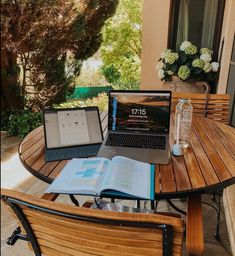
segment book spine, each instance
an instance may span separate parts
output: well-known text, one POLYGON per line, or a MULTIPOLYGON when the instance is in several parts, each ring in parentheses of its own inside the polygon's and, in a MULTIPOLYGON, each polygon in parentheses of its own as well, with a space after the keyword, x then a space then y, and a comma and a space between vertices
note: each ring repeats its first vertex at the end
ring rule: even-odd
POLYGON ((155 194, 154 187, 155 189, 155 166, 156 165, 152 164, 150 166, 150 200, 154 200, 155 194))

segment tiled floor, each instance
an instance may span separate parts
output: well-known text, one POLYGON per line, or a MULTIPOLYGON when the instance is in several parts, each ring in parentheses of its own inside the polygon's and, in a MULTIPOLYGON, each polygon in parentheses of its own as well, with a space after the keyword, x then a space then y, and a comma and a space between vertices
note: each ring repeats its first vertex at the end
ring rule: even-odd
MULTIPOLYGON (((35 194, 41 194, 45 190, 48 185, 34 177, 23 167, 19 159, 17 152, 18 147, 20 139, 16 137, 6 137, 5 134, 1 134, 1 187, 4 188, 14 189, 18 191, 35 194)), ((27 245, 24 241, 19 241, 13 246, 9 246, 6 244, 6 240, 15 228, 16 227, 16 223, 12 216, 9 213, 5 205, 1 204, 1 256, 30 256, 34 254, 28 250, 27 245)))
MULTIPOLYGON (((1 187, 13 189, 24 192, 29 194, 40 195, 44 192, 48 185, 47 184, 32 176, 22 165, 17 154, 17 150, 20 139, 15 137, 7 137, 3 134, 1 134, 1 187)), ((213 256, 217 255, 224 256, 231 256, 230 246, 224 213, 222 210, 221 221, 221 241, 219 242, 214 239, 214 235, 216 223, 216 218, 215 211, 210 207, 203 205, 205 239, 205 256, 213 256)), ((9 237, 16 226, 15 222, 8 212, 6 206, 1 205, 1 256, 30 256, 34 254, 28 250, 26 242, 19 241, 13 246, 6 245, 6 239, 9 237)), ((164 201, 160 203, 160 211, 168 211, 172 209, 164 201)), ((178 200, 174 202, 178 205, 177 206, 183 209, 186 203, 178 200)), ((66 196, 64 196, 59 198, 60 201, 69 203, 66 196)), ((210 196, 205 196, 204 200, 211 202, 210 196)))

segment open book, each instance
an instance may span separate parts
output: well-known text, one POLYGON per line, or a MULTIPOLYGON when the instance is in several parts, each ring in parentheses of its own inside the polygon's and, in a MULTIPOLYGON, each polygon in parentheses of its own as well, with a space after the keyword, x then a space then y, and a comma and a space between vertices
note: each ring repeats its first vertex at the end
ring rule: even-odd
POLYGON ((48 188, 46 192, 49 193, 58 193, 75 194, 99 196, 109 196, 130 198, 149 199, 154 200, 154 166, 150 164, 134 160, 120 156, 116 156, 111 160, 104 158, 74 158, 66 165, 59 175, 48 188))

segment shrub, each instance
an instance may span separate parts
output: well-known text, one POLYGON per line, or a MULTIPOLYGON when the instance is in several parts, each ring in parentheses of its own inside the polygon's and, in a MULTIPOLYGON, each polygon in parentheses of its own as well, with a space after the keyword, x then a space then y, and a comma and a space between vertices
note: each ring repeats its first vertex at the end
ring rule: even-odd
POLYGON ((105 93, 99 93, 98 96, 91 99, 87 99, 85 102, 85 105, 88 106, 98 106, 99 110, 102 111, 106 111, 108 108, 108 95, 105 93))
POLYGON ((6 130, 7 134, 10 136, 18 136, 22 138, 28 134, 28 133, 36 128, 41 125, 42 125, 42 113, 38 112, 32 112, 31 110, 27 109, 23 110, 11 109, 2 113, 1 112, 2 119, 1 126, 1 130, 6 130))
POLYGON ((97 97, 89 98, 84 101, 79 100, 69 101, 57 105, 53 105, 54 108, 72 108, 81 107, 92 106, 96 106, 98 107, 100 111, 106 111, 108 108, 108 95, 105 93, 99 93, 97 97))
POLYGON ((81 107, 85 107, 85 102, 80 100, 69 100, 69 101, 58 104, 54 104, 53 107, 54 108, 58 109, 63 108, 74 108, 81 107))

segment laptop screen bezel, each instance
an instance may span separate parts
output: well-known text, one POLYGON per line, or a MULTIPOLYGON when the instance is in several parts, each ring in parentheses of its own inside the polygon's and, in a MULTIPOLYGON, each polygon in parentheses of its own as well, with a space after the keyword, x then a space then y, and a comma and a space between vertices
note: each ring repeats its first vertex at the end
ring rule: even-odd
POLYGON ((143 134, 169 134, 170 128, 170 120, 171 104, 172 92, 169 90, 110 90, 109 93, 108 113, 108 131, 111 132, 124 133, 143 134), (169 99, 169 107, 168 124, 167 131, 163 132, 164 131, 154 132, 150 131, 132 130, 123 130, 113 131, 112 128, 112 124, 111 119, 112 121, 111 104, 111 94, 113 93, 137 94, 141 94, 146 93, 151 95, 153 93, 157 93, 162 94, 166 93, 169 94, 170 98, 169 99))
POLYGON ((94 106, 90 107, 86 107, 72 108, 62 108, 58 109, 48 108, 43 110, 43 124, 44 134, 45 148, 48 150, 50 150, 62 148, 71 148, 80 146, 97 145, 101 145, 103 141, 104 138, 103 135, 101 121, 98 107, 94 106), (96 111, 98 116, 99 123, 99 127, 101 135, 102 141, 98 143, 90 143, 82 144, 70 145, 55 147, 48 148, 47 143, 47 136, 45 124, 45 114, 50 113, 57 113, 60 111, 75 111, 77 110, 94 111, 96 111))

